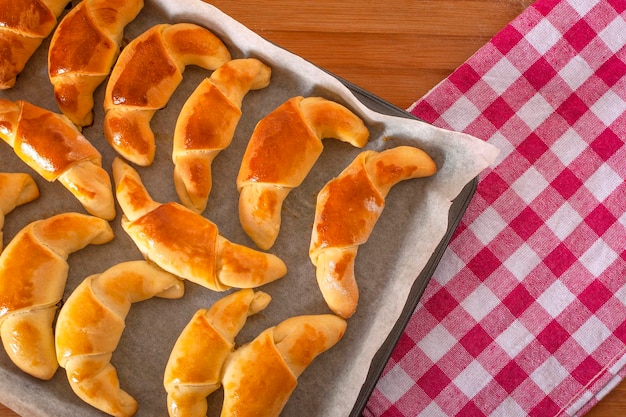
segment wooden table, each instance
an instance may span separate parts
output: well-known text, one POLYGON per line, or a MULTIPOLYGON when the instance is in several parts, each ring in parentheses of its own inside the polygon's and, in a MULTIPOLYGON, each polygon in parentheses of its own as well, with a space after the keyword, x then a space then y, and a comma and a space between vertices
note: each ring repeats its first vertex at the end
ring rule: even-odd
MULTIPOLYGON (((250 0, 211 0, 212 3, 262 36, 355 84, 402 108, 406 108, 440 82, 484 44, 505 25, 531 4, 534 0, 412 0, 345 2, 330 0, 276 0, 265 2, 250 0)), ((626 416, 626 381, 616 388, 586 416, 592 417, 626 416)), ((0 417, 16 417, 15 413, 0 404, 0 417)))

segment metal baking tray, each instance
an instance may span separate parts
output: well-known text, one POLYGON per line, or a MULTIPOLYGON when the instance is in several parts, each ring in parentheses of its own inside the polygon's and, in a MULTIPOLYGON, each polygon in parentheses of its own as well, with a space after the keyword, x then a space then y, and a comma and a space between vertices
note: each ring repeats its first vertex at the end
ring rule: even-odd
MULTIPOLYGON (((162 369, 175 339, 195 310, 209 305, 221 295, 188 283, 183 301, 151 299, 133 306, 127 320, 127 328, 112 361, 118 370, 122 387, 139 400, 138 416, 165 416, 165 392, 162 386, 162 369)), ((293 274, 259 289, 269 292, 274 299, 266 311, 251 318, 237 340, 240 344, 250 340, 263 329, 276 324, 291 313, 327 313, 327 308, 318 300, 295 300, 300 303, 295 308, 285 304, 293 301, 293 291, 316 298, 316 283, 293 275, 314 274, 306 253, 298 253, 296 261, 292 259, 293 251, 308 248, 309 230, 302 234, 301 226, 311 224, 314 208, 314 190, 342 169, 358 151, 334 142, 327 142, 318 168, 321 173, 310 180, 285 203, 286 217, 281 235, 293 237, 291 242, 279 237, 275 249, 289 265, 296 264, 293 274), (286 278, 293 280, 300 279, 298 285, 281 285, 286 278)), ((24 416, 64 417, 68 415, 105 415, 82 402, 69 388, 64 370, 60 369, 51 381, 39 381, 22 373, 0 351, 0 401, 24 416)), ((363 384, 352 388, 359 396, 350 396, 350 417, 360 416, 396 344, 408 322, 476 188, 477 179, 470 179, 453 201, 448 214, 446 232, 415 279, 401 313, 390 332, 383 334, 384 340, 366 370, 359 368, 366 376, 363 384)), ((300 409, 311 410, 310 416, 325 417, 332 414, 325 409, 324 396, 337 382, 328 380, 339 368, 350 374, 342 362, 367 341, 361 338, 359 323, 368 323, 367 314, 377 311, 377 306, 362 305, 365 313, 350 319, 348 333, 339 345, 319 357, 300 378, 299 384, 283 414, 294 415, 300 409)), ((81 206, 58 183, 47 183, 17 159, 8 145, 0 142, 0 161, 2 171, 31 172, 42 192, 39 200, 17 208, 6 217, 4 244, 22 227, 34 220, 69 210, 84 212, 81 206)), ((173 188, 161 177, 172 168, 166 135, 173 130, 172 122, 187 96, 207 72, 190 67, 185 73, 183 82, 164 110, 159 111, 153 120, 153 128, 157 134, 157 155, 154 166, 140 170, 147 188, 158 202, 176 200, 173 188)), ((102 247, 90 246, 69 256, 70 270, 65 297, 88 275, 99 272, 116 262, 142 258, 119 224, 120 210, 112 225, 117 235, 113 242, 102 247)), ((243 150, 232 146, 214 161, 214 186, 206 215, 218 223, 221 233, 232 241, 254 247, 241 230, 237 222, 227 222, 216 214, 218 210, 227 214, 235 211, 237 203, 231 199, 217 198, 233 192, 231 182, 219 178, 233 178, 238 166, 234 167, 243 150)), ((27 100, 56 112, 46 71, 47 39, 21 75, 15 90, 0 91, 0 98, 27 100)), ((251 111, 257 119, 290 94, 294 80, 289 73, 277 68, 277 91, 259 91, 244 99, 244 115, 251 111)), ((412 120, 418 120, 409 113, 348 82, 329 74, 343 85, 367 108, 382 114, 412 120)), ((96 123, 83 132, 103 154, 104 165, 110 172, 110 164, 115 155, 102 136, 102 108, 96 108, 96 123)), ((141 32, 156 19, 165 19, 149 10, 127 28, 128 38, 141 32)), ((209 415, 218 415, 221 402, 220 393, 215 393, 209 399, 209 415)), ((237 136, 249 136, 255 120, 249 120, 239 128, 237 136)), ((373 252, 375 243, 370 243, 357 258, 357 263, 366 261, 367 251, 373 252)), ((402 221, 410 214, 388 207, 389 213, 402 221)), ((333 94, 332 90, 321 87, 301 94, 333 94)), ((386 249, 405 248, 403 243, 378 242, 386 249)), ((191 13, 182 13, 177 20, 202 19, 191 13)), ((412 194, 395 193, 397 201, 412 199, 412 194)), ((96 92, 96 104, 103 101, 104 85, 96 92)), ((395 221, 384 213, 387 226, 395 221)), ((416 188, 408 184, 404 189, 410 192, 416 188)))

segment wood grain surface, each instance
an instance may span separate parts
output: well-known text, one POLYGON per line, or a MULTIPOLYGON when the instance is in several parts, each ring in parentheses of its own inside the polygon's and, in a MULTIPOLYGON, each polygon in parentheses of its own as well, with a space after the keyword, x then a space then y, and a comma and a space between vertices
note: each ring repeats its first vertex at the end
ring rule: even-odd
MULTIPOLYGON (((533 2, 532 0, 413 0, 341 2, 334 0, 275 0, 264 2, 249 0, 228 1, 224 0, 209 1, 267 39, 402 108, 407 108, 441 81, 533 2)), ((626 416, 626 382, 618 386, 601 401, 587 416, 594 417, 626 416)), ((17 417, 15 413, 0 404, 0 417, 17 417)))

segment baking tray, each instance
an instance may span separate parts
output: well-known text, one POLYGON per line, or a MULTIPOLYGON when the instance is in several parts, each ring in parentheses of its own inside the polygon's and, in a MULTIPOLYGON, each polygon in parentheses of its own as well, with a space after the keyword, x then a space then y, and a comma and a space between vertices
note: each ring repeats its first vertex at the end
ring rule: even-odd
MULTIPOLYGON (((208 27, 223 39, 235 57, 258 53, 261 60, 273 62, 273 83, 268 89, 248 94, 244 100, 243 115, 232 145, 214 161, 214 185, 205 215, 218 224, 222 235, 234 242, 254 247, 232 215, 236 210, 234 179, 245 144, 257 120, 293 94, 325 96, 343 103, 364 117, 373 135, 368 149, 379 149, 408 143, 422 147, 434 157, 440 169, 434 178, 406 181, 391 189, 385 209, 368 243, 359 250, 357 269, 362 296, 358 311, 349 321, 347 333, 339 344, 316 359, 300 378, 298 386, 282 414, 289 417, 307 409, 307 417, 360 415, 397 341, 412 314, 475 189, 477 174, 491 163, 497 153, 478 139, 428 126, 405 111, 356 86, 322 70, 259 37, 207 5, 185 0, 170 5, 166 0, 149 0, 139 17, 127 27, 126 36, 131 39, 155 23, 189 21, 208 27), (442 204, 446 211, 434 210, 436 220, 414 225, 433 202, 442 204), (385 292, 401 293, 399 306, 391 306, 381 294, 385 292), (418 234, 431 236, 434 229, 437 237, 425 244, 418 234), (389 137, 390 124, 401 133, 389 137), (418 229, 415 237, 406 229, 418 229), (408 283, 396 282, 401 275, 408 283), (388 287, 398 285, 400 291, 388 287)), ((302 186, 292 192, 284 204, 282 232, 271 251, 283 258, 290 270, 285 278, 260 288, 274 297, 267 310, 250 318, 236 341, 242 345, 266 328, 296 314, 329 313, 315 282, 314 271, 307 254, 317 190, 346 166, 360 150, 326 139, 324 152, 302 186)), ((180 331, 198 308, 206 307, 223 295, 186 282, 186 293, 182 300, 153 299, 133 305, 126 322, 127 327, 112 360, 118 371, 122 387, 139 401, 138 416, 167 416, 161 376, 170 350, 180 331)), ((24 416, 64 417, 68 415, 93 416, 105 415, 79 400, 70 389, 62 368, 51 381, 40 381, 23 374, 0 351, 0 401, 24 416)), ((137 168, 152 196, 159 202, 177 201, 171 180, 171 135, 173 123, 185 99, 209 72, 188 66, 182 82, 165 109, 159 111, 151 123, 157 137, 157 154, 152 167, 137 168)), ((47 183, 19 160, 8 146, 0 142, 0 160, 3 171, 30 172, 41 189, 39 200, 17 208, 5 218, 4 245, 27 223, 65 211, 85 211, 59 183, 47 183)), ((88 275, 100 272, 118 262, 142 258, 133 243, 120 228, 120 209, 112 224, 117 237, 104 246, 90 246, 69 256, 70 268, 65 297, 88 275)), ((0 92, 0 97, 12 100, 25 99, 35 104, 58 112, 46 74, 47 39, 19 78, 16 88, 0 92)), ((103 153, 103 166, 109 171, 115 154, 102 136, 102 108, 97 106, 94 125, 83 130, 86 137, 103 153)), ((209 396, 209 415, 219 415, 221 391, 209 396)), ((104 85, 96 91, 96 103, 103 103, 104 85)))

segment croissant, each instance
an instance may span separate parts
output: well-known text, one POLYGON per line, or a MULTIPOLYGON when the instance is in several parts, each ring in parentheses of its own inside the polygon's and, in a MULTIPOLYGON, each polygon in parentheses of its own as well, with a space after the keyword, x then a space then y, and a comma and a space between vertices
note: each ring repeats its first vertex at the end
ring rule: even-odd
POLYGON ((205 210, 212 185, 211 163, 220 151, 228 147, 231 142, 241 115, 241 105, 245 94, 250 90, 258 90, 270 84, 271 69, 256 58, 231 60, 214 71, 210 77, 203 80, 188 99, 181 110, 175 129, 173 149, 174 173, 174 183, 181 203, 199 213, 205 210))
POLYGON ((292 317, 275 326, 264 331, 251 342, 243 346, 230 355, 224 367, 222 382, 224 389, 224 399, 221 417, 278 417, 296 387, 298 378, 317 356, 334 346, 344 335, 346 328, 346 321, 334 315, 325 315, 311 315, 292 317))
POLYGON ((102 273, 89 276, 73 291, 60 311, 56 327, 55 342, 58 361, 61 367, 65 368, 68 380, 72 389, 79 398, 94 407, 111 415, 121 417, 134 415, 137 410, 137 401, 130 395, 121 389, 116 369, 111 363, 112 354, 120 341, 125 325, 125 320, 133 303, 147 300, 155 296, 163 298, 174 299, 183 297, 184 289, 183 282, 176 277, 145 261, 128 261, 113 266, 102 273))
POLYGON ((3 235, 2 231, 4 224, 5 216, 18 206, 25 204, 34 200, 39 197, 39 189, 31 176, 24 173, 0 173, 0 252, 2 251, 3 245, 3 235))
POLYGON ((69 254, 77 251, 90 244, 103 244, 113 240, 113 232, 107 221, 96 217, 77 213, 65 213, 31 223, 21 230, 11 241, 0 256, 0 334, 5 349, 11 360, 26 373, 44 380, 50 379, 58 367, 54 346, 53 323, 58 303, 63 295, 69 269, 67 261, 69 254))
POLYGON ((80 127, 93 124, 93 93, 109 74, 119 52, 125 26, 135 18, 143 7, 143 0, 83 0, 62 19, 52 37, 48 53, 48 75, 53 86, 56 101, 62 113, 80 127))
POLYGON ((240 222, 244 230, 261 249, 269 249, 274 243, 280 230, 282 204, 290 191, 301 184, 323 151, 322 139, 332 137, 351 144, 359 148, 365 146, 369 137, 369 132, 362 120, 342 105, 319 97, 298 97, 288 100, 260 121, 253 132, 244 155, 237 179, 237 187, 240 193, 239 210, 240 222))
POLYGON ((385 205, 385 199, 391 187, 401 181, 413 178, 426 177, 434 174, 437 168, 433 160, 421 149, 409 146, 399 146, 379 153, 372 151, 364 151, 337 177, 327 183, 319 193, 317 199, 315 216, 309 253, 312 263, 317 267, 316 271, 317 281, 324 298, 331 310, 341 317, 348 318, 356 311, 358 300, 358 288, 354 273, 354 265, 358 247, 367 241, 385 205))
POLYGON ((147 192, 136 170, 119 157, 114 160, 113 168, 117 197, 124 214, 122 218, 122 226, 145 257, 173 274, 215 291, 223 291, 232 287, 243 288, 254 288, 280 278, 286 274, 287 268, 283 261, 274 255, 261 252, 231 242, 220 235, 216 225, 201 215, 177 203, 172 202, 164 204, 154 201, 147 192))
POLYGON ((155 149, 155 138, 150 126, 151 119, 158 109, 163 108, 182 80, 182 74, 187 65, 197 65, 206 69, 213 70, 231 59, 230 53, 221 40, 205 28, 189 23, 155 25, 129 43, 122 51, 112 71, 106 89, 104 103, 105 114, 104 123, 105 136, 113 148, 122 156, 128 160, 142 166, 150 165, 154 159, 155 149))
POLYGON ((234 351, 235 338, 245 324, 247 317, 265 309, 272 297, 262 292, 255 292, 251 289, 244 289, 221 298, 208 309, 199 309, 184 329, 175 343, 165 369, 164 384, 167 394, 168 409, 170 417, 205 417, 207 412, 207 397, 221 386, 220 378, 223 365, 229 354, 234 351))
POLYGON ((12 147, 19 158, 48 181, 60 181, 80 202, 89 213, 107 220, 112 220, 115 216, 115 206, 110 176, 101 166, 101 154, 78 130, 65 116, 47 110, 21 100, 13 102, 0 98, 0 137, 12 147))
POLYGON ((23 70, 30 58, 44 40, 52 31, 56 25, 57 20, 70 0, 0 0, 0 89, 8 89, 15 85, 17 75, 23 70))

